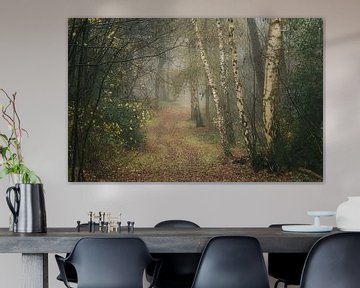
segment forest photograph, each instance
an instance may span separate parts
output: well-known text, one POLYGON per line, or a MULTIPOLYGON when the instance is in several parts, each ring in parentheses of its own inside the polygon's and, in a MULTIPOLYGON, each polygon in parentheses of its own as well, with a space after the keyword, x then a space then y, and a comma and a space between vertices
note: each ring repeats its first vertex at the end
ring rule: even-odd
POLYGON ((319 18, 68 18, 68 182, 323 182, 323 20, 319 18))

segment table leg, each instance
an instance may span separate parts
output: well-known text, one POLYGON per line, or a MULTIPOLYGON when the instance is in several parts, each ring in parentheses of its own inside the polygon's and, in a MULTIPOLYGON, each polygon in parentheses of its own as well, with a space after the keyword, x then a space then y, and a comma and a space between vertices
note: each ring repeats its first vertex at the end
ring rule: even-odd
POLYGON ((48 254, 38 254, 22 253, 22 262, 23 284, 23 288, 48 288, 48 254))

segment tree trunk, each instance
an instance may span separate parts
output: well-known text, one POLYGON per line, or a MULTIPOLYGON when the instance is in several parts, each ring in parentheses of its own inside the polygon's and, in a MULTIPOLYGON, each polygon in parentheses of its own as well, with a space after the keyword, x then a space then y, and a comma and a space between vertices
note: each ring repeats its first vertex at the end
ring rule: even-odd
POLYGON ((204 125, 203 120, 201 114, 199 99, 198 91, 197 87, 197 83, 196 82, 195 91, 195 117, 196 127, 203 127, 204 125))
POLYGON ((81 32, 80 52, 78 60, 79 65, 77 73, 75 73, 76 77, 76 86, 73 91, 74 93, 73 97, 69 97, 74 100, 73 105, 74 105, 73 110, 74 109, 73 115, 71 132, 70 139, 72 150, 69 156, 70 168, 70 181, 79 181, 79 156, 80 152, 79 141, 80 141, 79 136, 80 133, 79 128, 79 112, 81 100, 81 92, 84 74, 84 69, 82 65, 80 65, 84 63, 86 56, 86 48, 83 48, 89 36, 87 24, 89 19, 85 18, 83 21, 80 32, 81 32))
POLYGON ((196 105, 198 100, 196 93, 197 93, 197 89, 196 76, 194 72, 194 65, 195 57, 196 45, 195 40, 191 39, 188 46, 189 58, 189 64, 188 62, 190 74, 189 77, 190 95, 191 115, 191 119, 192 121, 196 121, 197 115, 196 105))
POLYGON ((165 69, 164 67, 163 74, 164 85, 163 94, 163 101, 168 101, 170 100, 169 95, 170 97, 170 75, 169 77, 170 69, 170 62, 169 60, 170 52, 166 52, 165 54, 166 62, 165 69))
POLYGON ((225 136, 225 128, 224 117, 223 112, 221 108, 219 96, 215 84, 213 74, 210 68, 205 51, 202 38, 199 29, 196 18, 192 18, 191 22, 193 24, 197 39, 200 52, 200 56, 202 60, 209 85, 211 89, 215 105, 217 118, 217 123, 219 131, 222 148, 225 156, 230 158, 231 154, 229 145, 227 142, 225 136))
POLYGON ((201 114, 199 99, 198 90, 198 84, 195 77, 194 77, 190 80, 191 100, 191 120, 196 122, 196 127, 203 127, 204 125, 201 114))
POLYGON ((239 112, 240 119, 243 129, 244 138, 247 150, 250 156, 252 156, 253 149, 250 136, 250 132, 247 117, 245 113, 244 102, 244 93, 243 88, 240 82, 238 72, 238 57, 235 43, 234 38, 234 26, 233 19, 229 17, 228 23, 229 21, 229 42, 231 51, 232 59, 232 64, 236 95, 238 112, 239 112))
POLYGON ((201 114, 198 91, 198 85, 197 64, 197 60, 195 56, 196 54, 196 44, 195 39, 192 39, 189 43, 189 66, 191 73, 189 79, 190 84, 191 106, 191 120, 195 121, 196 123, 196 127, 202 127, 204 126, 203 121, 201 114))
POLYGON ((276 18, 271 20, 269 31, 269 36, 266 55, 265 66, 264 91, 263 102, 263 119, 265 130, 265 135, 268 153, 271 153, 278 128, 277 109, 279 98, 280 76, 280 62, 282 46, 282 23, 280 18, 276 18))
POLYGON ((233 127, 232 115, 231 110, 231 102, 227 85, 226 68, 226 57, 224 41, 223 33, 221 25, 220 17, 216 19, 216 24, 218 31, 219 46, 220 58, 220 80, 222 96, 221 103, 223 111, 225 111, 224 115, 225 127, 225 136, 229 144, 235 144, 235 137, 233 127))
POLYGON ((251 60, 254 73, 254 81, 253 86, 254 96, 252 100, 252 114, 250 120, 252 133, 253 145, 255 146, 258 139, 258 135, 257 130, 259 127, 262 132, 264 130, 262 124, 260 127, 255 123, 259 123, 263 124, 262 118, 263 118, 262 104, 263 100, 264 80, 264 71, 265 67, 264 62, 264 46, 261 44, 259 36, 259 31, 257 27, 256 20, 253 18, 247 18, 247 24, 249 32, 249 36, 250 40, 249 43, 251 51, 251 60))
POLYGON ((196 89, 194 81, 194 79, 189 79, 190 85, 190 99, 191 111, 191 115, 190 117, 192 121, 195 121, 196 119, 196 89))
POLYGON ((261 95, 261 96, 257 98, 261 99, 264 87, 264 62, 263 49, 260 42, 258 32, 257 26, 254 18, 247 18, 247 22, 249 30, 250 40, 251 38, 251 46, 254 64, 255 68, 257 88, 257 93, 254 95, 261 95))
POLYGON ((164 91, 164 87, 163 70, 166 61, 164 57, 163 58, 162 56, 158 58, 158 63, 156 75, 155 84, 155 102, 156 100, 155 106, 157 110, 159 107, 159 103, 164 97, 163 95, 164 91))
POLYGON ((212 125, 210 117, 210 93, 208 85, 208 83, 206 83, 205 87, 206 87, 204 91, 205 99, 205 125, 208 127, 212 127, 212 125))

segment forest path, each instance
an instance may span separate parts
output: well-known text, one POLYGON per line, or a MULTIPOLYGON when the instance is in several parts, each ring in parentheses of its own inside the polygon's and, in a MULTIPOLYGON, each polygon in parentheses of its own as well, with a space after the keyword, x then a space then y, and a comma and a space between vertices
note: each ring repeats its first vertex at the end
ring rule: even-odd
POLYGON ((266 181, 294 181, 278 175, 269 173, 262 171, 255 173, 251 167, 250 162, 243 165, 229 163, 229 161, 224 161, 218 139, 217 132, 204 127, 196 127, 193 122, 189 120, 190 116, 190 111, 189 107, 174 103, 170 103, 158 111, 157 115, 152 119, 147 128, 146 133, 146 143, 144 148, 139 152, 132 152, 134 154, 130 161, 126 163, 121 159, 114 160, 115 169, 111 169, 116 173, 108 173, 106 181, 143 182, 243 182, 266 181))

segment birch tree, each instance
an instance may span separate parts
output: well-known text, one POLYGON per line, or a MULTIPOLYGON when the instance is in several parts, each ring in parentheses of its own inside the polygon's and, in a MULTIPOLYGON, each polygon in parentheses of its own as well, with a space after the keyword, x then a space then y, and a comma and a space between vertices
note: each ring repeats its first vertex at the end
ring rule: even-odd
POLYGON ((225 48, 225 43, 222 28, 221 19, 216 17, 216 23, 218 35, 219 44, 220 62, 220 84, 222 95, 220 102, 222 106, 223 112, 224 110, 225 132, 226 139, 229 144, 235 144, 235 137, 233 127, 233 122, 231 110, 231 101, 228 88, 227 81, 226 64, 227 60, 225 48))
POLYGON ((270 24, 268 41, 266 54, 265 67, 264 92, 263 93, 263 118, 268 155, 273 150, 274 146, 274 141, 278 129, 277 108, 279 100, 280 74, 280 60, 282 48, 282 22, 280 18, 273 18, 270 24))
POLYGON ((224 114, 221 107, 220 102, 218 91, 216 87, 212 70, 210 68, 208 60, 201 35, 198 25, 197 19, 193 18, 192 17, 191 21, 194 28, 198 44, 198 47, 200 52, 200 56, 204 66, 205 72, 212 94, 215 106, 216 111, 217 123, 219 131, 221 144, 223 149, 224 155, 230 158, 231 154, 230 148, 225 136, 226 131, 225 128, 224 114))
POLYGON ((229 42, 231 51, 232 65, 235 87, 238 111, 243 129, 244 138, 247 150, 250 156, 253 154, 249 128, 248 121, 247 117, 245 113, 244 102, 244 94, 243 87, 239 79, 238 70, 239 70, 238 63, 238 56, 234 39, 234 23, 232 18, 228 19, 229 29, 229 42))

